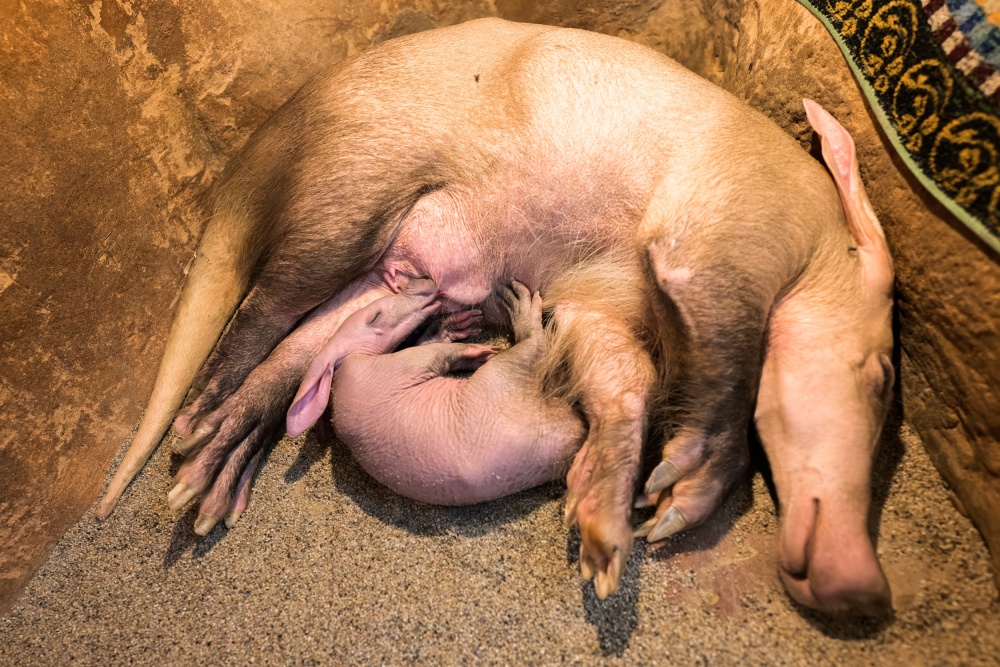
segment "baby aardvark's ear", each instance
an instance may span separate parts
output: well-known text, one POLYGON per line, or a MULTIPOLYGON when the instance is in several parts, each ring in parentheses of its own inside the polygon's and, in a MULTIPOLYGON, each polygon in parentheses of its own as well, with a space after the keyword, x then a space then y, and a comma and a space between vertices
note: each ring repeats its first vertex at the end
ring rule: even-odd
POLYGON ((311 372, 307 373, 287 413, 286 426, 288 436, 295 438, 314 424, 319 420, 329 401, 333 374, 333 366, 329 366, 318 376, 311 372))
POLYGON ((850 232, 856 243, 864 266, 866 278, 879 287, 891 290, 893 278, 892 263, 883 231, 861 181, 854 140, 846 129, 828 112, 815 102, 805 98, 803 102, 808 120, 813 128, 820 136, 823 157, 837 186, 844 209, 850 232))

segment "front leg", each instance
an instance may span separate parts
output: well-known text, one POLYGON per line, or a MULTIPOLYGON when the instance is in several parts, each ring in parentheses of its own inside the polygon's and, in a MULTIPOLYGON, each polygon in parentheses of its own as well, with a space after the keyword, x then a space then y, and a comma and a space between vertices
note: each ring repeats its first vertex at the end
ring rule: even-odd
POLYGON ((671 383, 679 389, 678 400, 672 401, 680 425, 663 448, 663 459, 648 478, 640 504, 657 504, 656 516, 636 531, 652 543, 702 522, 717 508, 733 485, 745 474, 749 461, 747 437, 761 374, 768 316, 777 294, 797 276, 806 262, 808 236, 783 232, 781 216, 767 212, 738 213, 723 195, 712 200, 698 199, 698 205, 677 197, 666 200, 669 211, 654 201, 639 232, 639 244, 645 249, 647 274, 658 289, 650 296, 651 311, 662 338, 670 343, 673 361, 671 383), (696 211, 705 219, 691 220, 691 211, 696 211))
POLYGON ((187 456, 176 477, 176 484, 167 497, 172 509, 180 509, 196 496, 201 495, 200 509, 194 532, 204 536, 223 517, 231 527, 246 508, 253 477, 262 457, 262 451, 280 436, 289 404, 312 358, 349 315, 389 292, 388 288, 375 282, 370 275, 356 281, 341 293, 322 306, 276 347, 263 363, 254 368, 239 388, 216 408, 200 417, 187 437, 173 448, 176 452, 187 456))
POLYGON ((561 302, 553 314, 556 333, 553 348, 567 351, 569 398, 575 399, 587 418, 588 432, 583 445, 573 462, 567 477, 568 491, 565 518, 567 526, 579 525, 581 540, 580 566, 582 575, 589 580, 596 575, 595 586, 598 597, 603 599, 616 590, 632 545, 631 512, 646 425, 647 401, 655 375, 650 357, 636 338, 631 327, 612 310, 603 311, 583 303, 561 302))
POLYGON ((745 300, 728 287, 730 276, 723 274, 700 275, 686 284, 669 283, 668 293, 681 325, 668 338, 684 341, 675 352, 679 353, 681 399, 675 402, 682 407, 681 426, 663 448, 663 461, 652 471, 639 504, 658 504, 656 516, 637 530, 637 535, 654 542, 702 522, 718 507, 729 490, 744 473, 749 461, 747 435, 759 379, 767 309, 752 297, 745 300))

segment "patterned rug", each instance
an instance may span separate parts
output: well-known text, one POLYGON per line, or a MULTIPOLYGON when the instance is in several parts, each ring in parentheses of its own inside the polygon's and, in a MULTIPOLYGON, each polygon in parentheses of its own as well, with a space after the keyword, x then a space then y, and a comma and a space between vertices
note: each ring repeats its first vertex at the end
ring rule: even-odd
POLYGON ((927 189, 987 244, 1000 253, 1000 0, 799 0, 823 22, 842 50, 886 132, 908 167, 927 189))

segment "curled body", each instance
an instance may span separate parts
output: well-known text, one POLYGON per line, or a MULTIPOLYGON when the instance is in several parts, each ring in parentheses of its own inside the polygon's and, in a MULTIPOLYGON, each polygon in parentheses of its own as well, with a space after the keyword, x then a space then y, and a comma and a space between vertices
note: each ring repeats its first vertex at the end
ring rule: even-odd
MULTIPOLYGON (((880 361, 891 351, 891 264, 871 207, 860 206, 856 161, 830 168, 853 176, 836 182, 777 125, 661 54, 623 40, 574 30, 483 20, 392 40, 314 77, 250 139, 216 186, 212 215, 180 303, 148 409, 131 448, 98 511, 104 517, 159 441, 203 362, 200 395, 174 422, 188 454, 170 498, 175 507, 201 495, 200 533, 243 507, 248 481, 312 357, 324 344, 317 322, 326 317, 339 322, 407 279, 428 276, 446 293, 445 311, 482 302, 486 320, 501 321, 504 312, 490 296, 513 279, 547 296, 557 334, 542 360, 561 397, 584 415, 587 432, 567 475, 566 523, 581 528, 581 568, 603 598, 615 589, 632 545, 631 510, 648 422, 674 383, 685 390, 684 412, 662 448, 664 459, 642 489, 658 514, 642 531, 655 541, 705 520, 747 468, 747 433, 755 413, 769 457, 784 476, 778 486, 783 525, 781 568, 792 595, 807 604, 831 611, 884 609, 889 593, 863 523, 868 501, 839 505, 842 490, 867 486, 891 368, 880 361), (600 280, 578 269, 603 254, 625 258, 639 278, 642 309, 615 309, 616 276, 600 280), (809 469, 802 461, 833 463, 821 490, 797 482, 809 469), (813 418, 807 405, 828 395, 845 398, 813 418)), ((823 134, 843 146, 843 128, 822 120, 823 134)))
MULTIPOLYGON (((351 353, 344 357, 334 373, 332 388, 333 422, 339 439, 346 444, 363 468, 377 480, 402 495, 428 503, 444 505, 466 505, 502 497, 564 476, 586 433, 581 420, 565 400, 542 394, 538 366, 545 354, 547 342, 541 319, 542 298, 516 282, 506 293, 504 301, 513 323, 514 345, 496 355, 491 347, 452 342, 429 342, 389 354, 351 353), (456 377, 455 372, 475 370, 470 377, 456 377)), ((399 299, 398 294, 379 301, 399 299)))
POLYGON ((372 477, 403 496, 435 505, 466 505, 496 499, 564 477, 585 436, 583 423, 567 402, 532 391, 531 378, 517 376, 531 371, 521 368, 530 351, 528 346, 503 352, 468 378, 449 377, 456 363, 464 362, 462 344, 436 343, 420 348, 409 348, 387 357, 358 355, 348 358, 334 384, 333 417, 338 436, 351 450, 355 458, 372 477), (404 408, 381 413, 373 410, 386 402, 404 408))

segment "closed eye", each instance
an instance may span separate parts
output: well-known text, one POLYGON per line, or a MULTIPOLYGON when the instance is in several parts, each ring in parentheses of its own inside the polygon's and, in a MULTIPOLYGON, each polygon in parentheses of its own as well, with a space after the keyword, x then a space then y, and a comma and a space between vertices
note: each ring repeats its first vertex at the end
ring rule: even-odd
POLYGON ((890 358, 884 354, 880 354, 879 359, 882 375, 881 381, 878 386, 878 394, 886 397, 890 395, 895 384, 895 370, 890 358))
POLYGON ((382 313, 380 312, 382 311, 376 311, 368 323, 370 326, 370 324, 374 324, 379 318, 382 313))
POLYGON ((885 374, 886 382, 891 387, 895 381, 895 370, 891 361, 886 355, 880 355, 880 361, 885 374))

